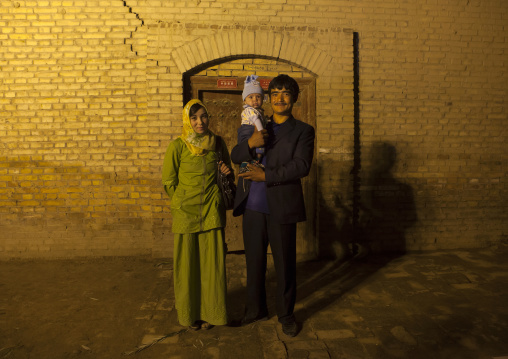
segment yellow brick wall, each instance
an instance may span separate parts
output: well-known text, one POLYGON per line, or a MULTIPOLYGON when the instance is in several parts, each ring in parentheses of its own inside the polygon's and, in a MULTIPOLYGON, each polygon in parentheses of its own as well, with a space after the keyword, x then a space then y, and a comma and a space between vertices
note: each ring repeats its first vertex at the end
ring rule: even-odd
POLYGON ((160 184, 160 169, 166 144, 180 133, 183 92, 183 73, 201 66, 208 68, 243 58, 263 58, 306 69, 316 77, 317 145, 319 176, 318 234, 324 244, 352 237, 351 222, 363 230, 356 237, 376 242, 373 247, 389 247, 389 240, 403 237, 407 249, 479 247, 506 240, 507 223, 506 132, 508 86, 506 16, 508 5, 504 0, 439 2, 432 0, 403 2, 397 1, 264 0, 178 1, 136 0, 0 1, 0 257, 58 257, 143 254, 171 256, 170 218, 160 184), (358 119, 354 115, 353 85, 353 31, 358 37, 358 119))

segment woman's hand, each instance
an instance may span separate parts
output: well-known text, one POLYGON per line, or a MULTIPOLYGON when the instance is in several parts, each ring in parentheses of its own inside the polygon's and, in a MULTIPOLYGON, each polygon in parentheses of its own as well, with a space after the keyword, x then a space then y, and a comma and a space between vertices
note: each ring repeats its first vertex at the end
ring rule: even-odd
POLYGON ((232 173, 230 168, 226 165, 224 165, 226 164, 222 162, 224 161, 220 161, 219 166, 220 164, 220 169, 221 173, 225 174, 223 175, 228 175, 232 173))

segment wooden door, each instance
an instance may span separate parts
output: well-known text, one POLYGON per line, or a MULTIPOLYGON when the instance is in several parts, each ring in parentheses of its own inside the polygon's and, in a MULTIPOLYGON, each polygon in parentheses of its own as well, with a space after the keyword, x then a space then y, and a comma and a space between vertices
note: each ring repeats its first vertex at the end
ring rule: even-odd
MULTIPOLYGON (((207 107, 211 116, 210 127, 213 132, 223 137, 227 145, 229 152, 237 143, 237 130, 240 126, 243 107, 242 93, 244 77, 228 77, 227 80, 235 80, 238 85, 237 89, 218 89, 218 78, 213 78, 201 76, 191 76, 190 81, 190 97, 200 99, 207 107)), ((297 239, 297 252, 299 261, 314 258, 318 253, 318 244, 316 236, 316 226, 315 222, 316 214, 316 166, 312 165, 311 174, 302 180, 307 216, 307 221, 298 224, 297 239)), ((296 79, 300 87, 300 96, 293 108, 294 117, 315 127, 315 79, 296 79)), ((243 250, 242 227, 241 217, 232 217, 232 211, 227 211, 226 242, 230 251, 236 251, 243 250)), ((266 115, 270 116, 272 111, 266 94, 263 107, 266 115)), ((234 166, 236 177, 238 173, 238 166, 234 166)))

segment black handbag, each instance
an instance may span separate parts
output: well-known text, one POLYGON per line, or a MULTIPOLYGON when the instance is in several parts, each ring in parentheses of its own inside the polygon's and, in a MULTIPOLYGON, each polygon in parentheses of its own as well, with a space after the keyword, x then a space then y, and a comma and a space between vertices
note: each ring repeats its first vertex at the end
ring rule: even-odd
POLYGON ((218 159, 217 160, 217 183, 219 188, 222 195, 224 205, 227 210, 232 210, 234 207, 234 201, 236 193, 236 186, 234 176, 232 173, 228 175, 223 174, 220 170, 220 162, 223 162, 222 151, 222 140, 220 136, 216 136, 216 151, 218 159))

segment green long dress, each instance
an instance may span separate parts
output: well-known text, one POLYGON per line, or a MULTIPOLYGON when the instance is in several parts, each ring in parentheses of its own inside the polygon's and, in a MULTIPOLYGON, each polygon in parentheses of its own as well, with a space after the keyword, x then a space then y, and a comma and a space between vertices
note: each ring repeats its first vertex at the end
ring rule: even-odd
MULTIPOLYGON (((182 139, 178 138, 168 145, 163 165, 162 176, 164 188, 171 199, 172 230, 174 234, 174 276, 175 304, 180 324, 186 326, 192 325, 196 320, 202 320, 214 325, 227 325, 226 300, 226 284, 224 230, 226 222, 226 213, 216 181, 217 158, 215 151, 209 151, 203 156, 196 156, 191 153, 182 139)), ((231 165, 226 145, 222 142, 224 162, 229 166, 231 165)))

